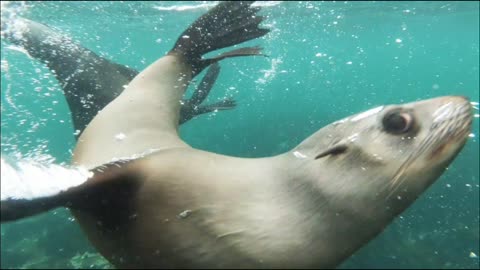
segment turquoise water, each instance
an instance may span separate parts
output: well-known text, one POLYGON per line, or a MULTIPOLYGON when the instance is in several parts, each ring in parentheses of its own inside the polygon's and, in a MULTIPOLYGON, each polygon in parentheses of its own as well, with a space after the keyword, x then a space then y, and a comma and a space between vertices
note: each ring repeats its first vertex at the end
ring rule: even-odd
MULTIPOLYGON (((267 37, 247 43, 263 46, 268 58, 237 58, 223 61, 221 74, 208 100, 213 102, 225 96, 235 98, 240 105, 234 110, 200 117, 181 126, 182 137, 194 147, 224 154, 246 157, 257 157, 278 154, 293 147, 322 126, 352 114, 383 104, 407 102, 444 95, 463 95, 479 102, 479 2, 280 2, 272 2, 261 11, 268 16, 265 25, 273 30, 267 37)), ((469 142, 447 171, 421 198, 382 233, 343 264, 339 268, 479 268, 480 245, 479 226, 479 123, 477 115, 469 142)), ((46 24, 70 36, 84 46, 116 62, 141 70, 169 50, 181 31, 196 18, 205 12, 212 3, 196 2, 33 2, 6 4, 2 3, 2 11, 6 8, 15 10, 23 17, 46 24)), ((75 143, 69 111, 58 82, 44 65, 20 52, 1 40, 1 109, 2 154, 37 158, 68 164, 75 143)), ((1 268, 57 268, 108 267, 99 258, 66 209, 58 209, 41 215, 1 226, 1 268)))

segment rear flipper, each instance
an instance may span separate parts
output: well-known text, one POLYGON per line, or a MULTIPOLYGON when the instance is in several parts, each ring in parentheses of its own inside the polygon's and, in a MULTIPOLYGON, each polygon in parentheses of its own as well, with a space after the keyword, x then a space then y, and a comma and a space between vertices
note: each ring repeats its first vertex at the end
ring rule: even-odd
POLYGON ((113 213, 109 217, 108 209, 112 207, 123 207, 127 211, 129 199, 141 184, 139 174, 134 170, 130 170, 130 161, 119 161, 101 166, 89 171, 78 169, 70 169, 57 165, 41 166, 37 164, 23 163, 16 168, 5 162, 2 156, 2 169, 0 215, 2 223, 12 221, 42 213, 58 207, 66 207, 80 211, 85 210, 90 212, 101 211, 105 218, 116 218, 116 223, 119 217, 110 217, 113 213))
POLYGON ((251 7, 252 1, 229 1, 220 3, 199 18, 193 23, 181 34, 173 48, 168 54, 184 55, 184 60, 192 66, 192 77, 196 76, 206 67, 225 58, 231 57, 255 55, 261 55, 259 47, 247 47, 234 50, 224 53, 212 58, 202 59, 202 55, 215 50, 235 45, 263 36, 271 30, 259 28, 259 24, 263 21, 263 17, 255 14, 261 9, 257 7, 251 7))
MULTIPOLYGON (((16 19, 2 20, 1 27, 2 38, 13 44, 23 47, 29 55, 45 64, 53 72, 60 83, 70 109, 75 130, 80 131, 75 133, 77 139, 96 114, 119 95, 130 82, 139 72, 135 70, 109 60, 98 55, 88 49, 83 47, 69 37, 58 32, 48 26, 25 18, 15 17, 16 19)), ((214 110, 194 110, 205 100, 217 78, 219 71, 218 65, 212 65, 199 86, 190 100, 184 100, 180 116, 180 124, 185 122, 200 114, 210 112, 214 110)), ((255 47, 251 48, 244 48, 225 53, 215 57, 215 61, 228 57, 260 54, 260 48, 255 47)))
POLYGON ((216 81, 220 72, 220 67, 218 63, 215 63, 210 66, 201 82, 195 90, 192 96, 188 102, 192 105, 197 106, 198 106, 205 100, 216 81))
POLYGON ((215 103, 206 105, 202 105, 197 108, 197 112, 200 114, 206 113, 223 110, 229 110, 235 108, 237 104, 235 100, 228 98, 227 98, 215 103))
POLYGON ((236 105, 235 100, 228 98, 216 103, 212 104, 205 105, 201 105, 209 94, 218 76, 220 71, 220 67, 218 63, 213 63, 208 69, 204 77, 201 82, 195 90, 191 98, 185 102, 181 108, 181 115, 179 123, 182 124, 187 121, 199 115, 216 111, 234 109, 236 105))
POLYGON ((215 64, 219 61, 226 58, 243 56, 262 55, 260 47, 248 47, 231 50, 211 58, 203 59, 202 56, 212 51, 235 45, 263 36, 271 30, 259 28, 259 24, 263 21, 263 17, 256 14, 261 8, 250 7, 253 1, 231 1, 220 3, 194 22, 181 34, 173 48, 169 53, 171 55, 181 55, 186 63, 190 64, 192 69, 192 77, 196 76, 207 66, 212 65, 202 82, 194 93, 191 100, 187 101, 181 109, 181 116, 179 122, 181 124, 197 115, 214 111, 231 109, 235 107, 235 103, 231 98, 214 104, 202 106, 200 105, 207 96, 217 77, 219 72, 219 67, 215 64))
POLYGON ((187 119, 180 118, 180 124, 183 124, 184 122, 203 114, 219 111, 224 110, 228 110, 236 108, 236 104, 235 100, 229 98, 225 98, 225 99, 215 103, 206 105, 194 106, 189 107, 185 106, 184 106, 180 109, 184 110, 188 110, 188 113, 185 113, 182 115, 189 116, 191 117, 187 119))

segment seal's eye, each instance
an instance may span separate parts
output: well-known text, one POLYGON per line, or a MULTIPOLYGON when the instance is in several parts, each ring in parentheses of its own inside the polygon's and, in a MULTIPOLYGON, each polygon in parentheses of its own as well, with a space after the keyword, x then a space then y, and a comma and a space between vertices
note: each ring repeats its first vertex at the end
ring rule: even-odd
POLYGON ((385 130, 390 133, 395 134, 401 134, 409 132, 412 129, 413 125, 413 117, 410 113, 397 110, 389 112, 383 117, 382 123, 385 130))

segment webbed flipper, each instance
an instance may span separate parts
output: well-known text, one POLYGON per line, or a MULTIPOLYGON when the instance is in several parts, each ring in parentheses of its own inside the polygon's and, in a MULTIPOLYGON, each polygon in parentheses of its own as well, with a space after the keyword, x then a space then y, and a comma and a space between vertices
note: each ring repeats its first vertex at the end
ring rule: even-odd
MULTIPOLYGON (((11 43, 23 47, 32 58, 37 59, 43 63, 55 74, 66 97, 72 116, 76 138, 80 135, 96 114, 121 93, 127 84, 140 72, 136 70, 114 62, 98 55, 92 51, 82 46, 66 35, 60 33, 48 26, 34 21, 16 16, 14 20, 2 20, 2 37, 11 43)), ((218 76, 219 70, 218 65, 212 65, 192 97, 183 101, 180 116, 180 125, 196 116, 216 110, 209 105, 208 108, 198 109, 203 101, 208 95, 218 76)), ((252 55, 259 54, 256 50, 247 52, 243 51, 243 54, 252 55)), ((228 106, 220 106, 226 110, 228 106)), ((227 109, 234 109, 233 105, 227 109)))
POLYGON ((204 114, 218 111, 223 110, 228 110, 233 109, 237 106, 235 100, 230 98, 226 98, 218 102, 211 104, 201 105, 205 100, 209 94, 218 76, 220 71, 220 67, 218 63, 214 63, 208 68, 206 73, 202 80, 198 85, 194 91, 191 98, 183 102, 180 113, 181 113, 179 124, 182 124, 191 119, 197 116, 204 114))
POLYGON ((124 87, 137 75, 138 71, 110 61, 83 47, 66 35, 62 34, 43 24, 23 18, 17 17, 11 21, 2 22, 2 39, 4 38, 13 44, 23 47, 30 56, 42 62, 52 71, 59 82, 64 93, 71 112, 74 128, 82 132, 95 115, 122 92, 124 87))

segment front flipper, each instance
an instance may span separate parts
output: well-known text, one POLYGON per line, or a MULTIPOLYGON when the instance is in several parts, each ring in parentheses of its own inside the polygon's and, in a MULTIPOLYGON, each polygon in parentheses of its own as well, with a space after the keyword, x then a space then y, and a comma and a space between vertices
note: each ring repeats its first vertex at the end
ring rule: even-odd
POLYGON ((1 208, 0 214, 2 223, 12 221, 42 213, 58 207, 67 207, 71 209, 93 213, 100 211, 105 218, 118 220, 120 217, 113 211, 107 209, 127 209, 130 200, 142 182, 140 174, 129 165, 133 164, 128 161, 119 161, 107 164, 88 171, 77 168, 67 168, 57 165, 41 166, 37 164, 21 164, 17 169, 5 162, 2 156, 2 173, 1 208))
POLYGON ((69 37, 59 33, 47 26, 31 20, 17 17, 11 20, 2 21, 2 39, 6 39, 13 44, 23 47, 29 55, 45 64, 55 74, 66 97, 72 116, 74 127, 78 131, 82 132, 96 114, 121 93, 126 85, 137 75, 138 71, 110 61, 81 46, 69 37))
POLYGON ((179 124, 182 124, 193 118, 202 114, 223 110, 228 110, 236 108, 236 103, 234 99, 227 98, 221 101, 211 104, 206 105, 202 105, 202 104, 210 92, 217 79, 220 72, 220 65, 216 62, 210 66, 201 82, 196 88, 190 99, 183 102, 183 106, 181 107, 179 124))

